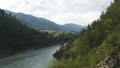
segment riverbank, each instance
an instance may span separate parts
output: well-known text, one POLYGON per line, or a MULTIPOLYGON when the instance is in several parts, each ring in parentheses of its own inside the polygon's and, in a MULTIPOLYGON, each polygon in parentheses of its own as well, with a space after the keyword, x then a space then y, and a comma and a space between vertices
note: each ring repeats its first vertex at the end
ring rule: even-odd
MULTIPOLYGON (((0 50, 0 59, 6 58, 11 56, 14 55, 25 52, 31 50, 37 50, 48 47, 53 46, 56 44, 52 44, 48 46, 39 47, 35 46, 37 47, 31 47, 26 49, 20 50, 13 50, 15 51, 7 49, 0 50)), ((58 43, 57 45, 59 45, 58 43)))

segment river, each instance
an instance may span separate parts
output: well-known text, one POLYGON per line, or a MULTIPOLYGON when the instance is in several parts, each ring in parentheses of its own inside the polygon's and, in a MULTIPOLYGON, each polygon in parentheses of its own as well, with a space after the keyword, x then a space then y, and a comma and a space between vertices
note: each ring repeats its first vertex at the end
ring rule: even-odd
POLYGON ((35 50, 29 50, 22 53, 17 54, 9 57, 8 58, 0 59, 0 68, 47 68, 48 63, 49 65, 50 60, 54 59, 52 56, 52 55, 55 51, 59 49, 60 45, 56 45, 54 46, 46 47, 41 49, 35 50))

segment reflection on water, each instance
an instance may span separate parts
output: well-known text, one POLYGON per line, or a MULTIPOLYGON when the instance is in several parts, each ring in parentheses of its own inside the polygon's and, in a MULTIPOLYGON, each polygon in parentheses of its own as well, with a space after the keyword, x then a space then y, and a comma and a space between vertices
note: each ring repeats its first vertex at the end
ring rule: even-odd
POLYGON ((53 46, 44 48, 37 50, 30 50, 23 53, 17 54, 13 56, 3 59, 0 60, 0 68, 46 68, 47 64, 49 63, 49 61, 53 59, 52 55, 55 51, 59 49, 59 45, 55 45, 57 46, 53 46))

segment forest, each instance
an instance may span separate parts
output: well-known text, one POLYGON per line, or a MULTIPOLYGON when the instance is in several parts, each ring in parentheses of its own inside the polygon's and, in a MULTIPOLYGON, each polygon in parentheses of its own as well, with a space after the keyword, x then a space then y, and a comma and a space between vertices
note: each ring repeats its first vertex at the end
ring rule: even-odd
POLYGON ((57 60, 58 61, 54 60, 49 66, 49 68, 120 68, 120 54, 119 56, 120 50, 120 0, 114 0, 111 4, 106 10, 107 11, 102 12, 100 18, 92 22, 92 24, 89 24, 86 29, 82 30, 82 32, 80 32, 78 38, 71 42, 71 40, 67 45, 63 46, 62 45, 58 52, 57 50, 56 53, 53 55, 57 60))

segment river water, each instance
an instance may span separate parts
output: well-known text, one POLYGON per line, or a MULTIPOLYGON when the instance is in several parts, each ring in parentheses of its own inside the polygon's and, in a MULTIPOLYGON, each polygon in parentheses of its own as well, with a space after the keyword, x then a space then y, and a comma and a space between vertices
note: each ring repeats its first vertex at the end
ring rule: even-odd
POLYGON ((52 55, 55 51, 59 49, 60 45, 56 45, 54 46, 46 47, 41 49, 35 50, 29 50, 23 53, 18 54, 8 57, 9 58, 0 59, 0 68, 47 68, 47 66, 50 62, 50 60, 54 59, 52 56, 52 55))

